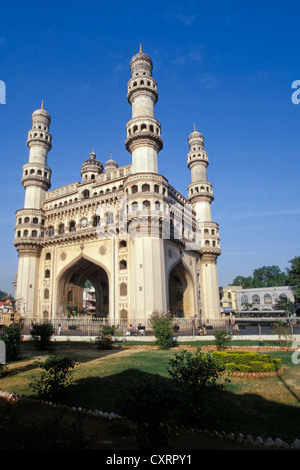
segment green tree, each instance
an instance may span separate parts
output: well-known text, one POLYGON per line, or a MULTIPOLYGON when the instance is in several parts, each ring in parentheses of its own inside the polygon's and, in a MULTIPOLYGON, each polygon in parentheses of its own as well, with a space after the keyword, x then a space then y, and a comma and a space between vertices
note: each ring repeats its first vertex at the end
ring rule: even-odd
POLYGON ((295 257, 291 260, 289 262, 291 265, 291 267, 286 269, 287 273, 286 283, 287 285, 295 287, 295 291, 294 292, 295 297, 299 302, 300 298, 300 256, 296 256, 298 257, 295 257))
POLYGON ((271 287, 287 285, 286 284, 287 275, 277 266, 273 265, 271 266, 264 266, 260 268, 253 270, 253 275, 246 277, 240 275, 235 277, 231 285, 237 286, 241 286, 245 289, 250 288, 271 287))
POLYGON ((172 315, 169 313, 163 313, 153 312, 149 320, 150 323, 153 329, 153 333, 156 339, 156 344, 162 349, 168 349, 174 346, 173 338, 172 315))
POLYGON ((286 274, 280 270, 279 266, 271 265, 273 266, 265 266, 258 268, 253 271, 253 287, 271 287, 282 286, 286 284, 286 274))
POLYGON ((19 324, 13 324, 8 327, 4 326, 3 328, 3 332, 1 336, 1 340, 4 341, 6 349, 6 358, 8 361, 15 360, 18 358, 20 352, 21 342, 21 329, 19 324))
POLYGON ((239 275, 233 280, 232 285, 235 286, 241 286, 244 288, 252 288, 253 286, 253 280, 251 276, 246 277, 239 275))
POLYGON ((31 336, 33 337, 35 345, 38 350, 44 350, 48 348, 50 344, 51 340, 51 336, 53 335, 54 331, 53 325, 48 322, 46 322, 42 324, 34 324, 32 327, 31 332, 31 336))

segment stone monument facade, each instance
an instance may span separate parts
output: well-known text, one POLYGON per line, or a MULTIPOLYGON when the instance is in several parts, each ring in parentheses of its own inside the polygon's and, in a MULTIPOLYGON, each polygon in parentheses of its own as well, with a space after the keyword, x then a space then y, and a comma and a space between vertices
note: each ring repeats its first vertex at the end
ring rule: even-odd
POLYGON ((212 221, 211 204, 214 199, 212 185, 207 179, 208 156, 204 148, 203 135, 195 129, 188 137, 187 165, 191 172, 191 180, 186 197, 169 184, 167 177, 159 173, 158 155, 163 149, 160 122, 155 118, 154 110, 158 97, 157 84, 152 75, 153 66, 151 58, 141 50, 131 58, 127 98, 133 113, 126 126, 125 148, 131 155, 131 163, 120 168, 112 156, 102 165, 93 150, 81 166, 81 180, 56 189, 51 189, 51 170, 46 160, 53 144, 50 129, 51 117, 43 106, 32 113, 32 128, 28 134, 29 161, 23 166, 22 181, 25 191, 24 208, 17 211, 14 244, 18 252, 18 268, 15 294, 17 310, 24 317, 46 320, 65 316, 72 308, 80 314, 83 309, 83 288, 88 279, 95 289, 95 315, 116 322, 120 320, 144 321, 155 311, 172 311, 177 317, 207 319, 221 318, 217 269, 217 259, 220 253, 219 225, 212 221))

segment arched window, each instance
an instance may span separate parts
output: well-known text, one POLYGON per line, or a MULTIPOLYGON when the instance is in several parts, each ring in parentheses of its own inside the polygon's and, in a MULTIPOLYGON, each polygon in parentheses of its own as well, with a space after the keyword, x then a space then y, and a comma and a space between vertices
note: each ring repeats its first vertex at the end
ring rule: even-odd
POLYGON ((65 232, 65 227, 63 223, 59 225, 58 232, 60 234, 64 234, 65 232))
POLYGON ((121 260, 119 264, 120 271, 121 270, 127 269, 127 264, 126 260, 121 260))
POLYGON ((119 244, 119 248, 121 249, 122 248, 126 248, 127 246, 127 242, 125 240, 121 240, 119 244))
POLYGON ((283 300, 287 300, 287 295, 285 293, 281 293, 279 296, 279 298, 283 300))
POLYGON ((93 227, 98 227, 96 226, 100 225, 100 216, 96 215, 93 217, 93 227))
POLYGON ((37 237, 37 230, 33 230, 32 233, 32 237, 37 237))
POLYGON ((143 201, 143 210, 150 210, 150 202, 146 200, 147 201, 143 201))
POLYGON ((52 259, 51 258, 51 253, 47 252, 49 253, 46 253, 45 259, 48 260, 52 259))
POLYGON ((272 304, 272 299, 271 295, 267 293, 267 294, 264 295, 264 303, 267 304, 272 304))
POLYGON ((120 284, 120 296, 127 296, 127 284, 123 282, 123 283, 120 284))
POLYGON ((133 203, 132 201, 131 208, 131 212, 136 212, 138 209, 138 202, 134 201, 133 203))
POLYGON ((254 294, 252 297, 252 300, 254 304, 260 304, 260 298, 258 294, 254 294))
POLYGON ((49 289, 46 288, 44 291, 44 299, 49 299, 49 289))
POLYGON ((154 186, 154 192, 159 193, 159 186, 160 185, 156 184, 154 186))
POLYGON ((120 312, 120 319, 125 320, 127 320, 127 311, 126 309, 122 309, 120 312))
POLYGON ((23 232, 24 237, 27 237, 28 235, 28 230, 24 230, 24 234, 23 232))
POLYGON ((54 236, 54 228, 53 226, 49 226, 47 230, 48 237, 49 236, 54 236))
POLYGON ((76 223, 75 221, 71 221, 69 225, 69 232, 75 232, 76 230, 76 223))
POLYGON ((25 217, 24 221, 25 223, 29 223, 30 220, 29 217, 25 217))
POLYGON ((134 194, 138 192, 138 186, 137 185, 133 185, 131 188, 131 193, 134 194))
POLYGON ((45 272, 45 279, 46 279, 50 278, 50 271, 48 268, 45 272))
POLYGON ((68 302, 72 302, 73 300, 73 293, 71 289, 68 293, 68 302))
POLYGON ((146 183, 142 185, 142 192, 149 192, 150 190, 150 185, 146 183))
POLYGON ((241 304, 247 304, 248 302, 248 296, 246 295, 242 295, 241 298, 241 304))
POLYGON ((38 224, 38 218, 36 217, 33 218, 33 223, 36 224, 38 224))
POLYGON ((83 198, 89 198, 90 194, 89 190, 84 190, 82 194, 83 196, 83 198))

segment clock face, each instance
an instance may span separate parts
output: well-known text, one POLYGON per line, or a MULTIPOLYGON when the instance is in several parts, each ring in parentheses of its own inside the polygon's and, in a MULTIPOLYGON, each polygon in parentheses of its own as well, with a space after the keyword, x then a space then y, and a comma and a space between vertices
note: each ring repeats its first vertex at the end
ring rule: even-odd
POLYGON ((81 226, 84 227, 86 227, 87 223, 87 219, 83 219, 81 222, 81 226))

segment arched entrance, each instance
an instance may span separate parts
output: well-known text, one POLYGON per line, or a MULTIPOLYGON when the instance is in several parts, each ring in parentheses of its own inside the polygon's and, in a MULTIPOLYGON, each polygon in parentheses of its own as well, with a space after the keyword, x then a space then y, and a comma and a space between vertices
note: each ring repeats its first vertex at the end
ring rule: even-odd
POLYGON ((86 281, 90 281, 95 290, 95 308, 94 312, 97 317, 104 318, 108 316, 109 312, 109 282, 107 273, 102 267, 83 257, 81 257, 68 267, 61 275, 58 281, 58 312, 61 314, 66 314, 70 312, 82 313, 84 308, 83 294, 86 281))
POLYGON ((192 278, 190 274, 182 262, 180 262, 174 266, 170 272, 169 277, 169 311, 177 317, 186 318, 192 318, 195 313, 194 294, 194 290, 192 278))

